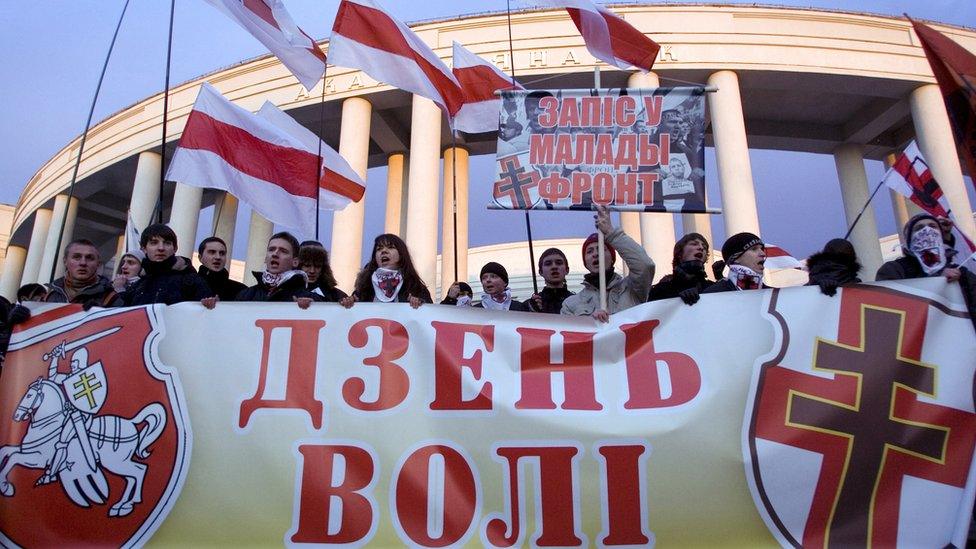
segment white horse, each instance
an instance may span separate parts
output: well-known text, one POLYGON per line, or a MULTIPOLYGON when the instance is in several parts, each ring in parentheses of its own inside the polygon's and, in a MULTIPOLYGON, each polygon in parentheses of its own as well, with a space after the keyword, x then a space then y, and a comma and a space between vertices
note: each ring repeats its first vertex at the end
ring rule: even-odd
MULTIPOLYGON (((166 424, 166 412, 162 405, 154 402, 146 406, 132 418, 116 416, 97 416, 86 421, 88 434, 98 464, 103 468, 125 479, 126 485, 121 498, 109 509, 109 516, 127 516, 141 500, 143 482, 147 466, 133 460, 133 456, 145 460, 150 454, 149 448, 160 436, 166 424), (137 428, 143 421, 148 425, 144 429, 137 428)), ((31 421, 21 444, 0 447, 0 494, 9 497, 14 495, 14 486, 8 479, 8 474, 16 465, 37 469, 50 469, 65 420, 71 422, 65 409, 65 398, 62 388, 50 380, 39 378, 30 385, 18 405, 13 417, 14 421, 31 421)), ((80 487, 87 495, 81 496, 74 481, 66 482, 65 474, 69 468, 49 472, 52 477, 60 474, 63 486, 73 501, 87 507, 86 498, 96 503, 103 503, 108 490, 101 471, 95 471, 96 495, 92 496, 90 491, 80 487)), ((80 457, 82 453, 79 441, 74 437, 69 442, 66 455, 80 457)), ((86 466, 82 458, 74 467, 86 466)), ((47 481, 42 477, 40 483, 47 481)))

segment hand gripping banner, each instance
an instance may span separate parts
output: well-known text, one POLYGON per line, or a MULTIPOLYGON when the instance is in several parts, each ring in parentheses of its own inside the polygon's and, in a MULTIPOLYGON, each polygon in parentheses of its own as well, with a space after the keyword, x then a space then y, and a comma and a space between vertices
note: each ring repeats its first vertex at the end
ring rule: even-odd
POLYGON ((494 184, 492 209, 592 209, 593 204, 610 206, 619 210, 714 213, 706 208, 704 158, 704 93, 702 88, 658 88, 651 89, 551 90, 517 90, 500 92, 502 97, 496 158, 497 178, 494 184))
POLYGON ((673 546, 678 547, 872 546, 939 547, 965 544, 976 480, 972 457, 976 431, 973 384, 976 338, 958 286, 939 279, 846 287, 830 298, 811 287, 712 294, 690 307, 676 299, 650 303, 615 314, 607 325, 583 318, 441 306, 360 303, 348 310, 334 304, 219 303, 211 312, 196 304, 105 310, 42 306, 14 334, 0 382, 0 544, 7 546, 114 546, 153 545, 499 547, 673 546))

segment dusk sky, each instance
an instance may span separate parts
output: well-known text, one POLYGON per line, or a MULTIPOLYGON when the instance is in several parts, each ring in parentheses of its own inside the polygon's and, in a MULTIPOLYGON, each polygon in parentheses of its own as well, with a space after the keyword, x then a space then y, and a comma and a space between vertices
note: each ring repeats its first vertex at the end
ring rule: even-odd
MULTIPOLYGON (((124 0, 53 0, 37 2, 0 2, 0 47, 7 53, 0 80, 0 141, 3 145, 3 160, 0 164, 0 202, 15 204, 24 186, 40 166, 82 131, 99 72, 124 0)), ((800 258, 810 254, 831 237, 842 236, 846 229, 833 156, 754 150, 751 155, 763 236, 767 241, 779 244, 800 258)), ((162 90, 169 2, 162 0, 131 2, 95 111, 95 123, 113 113, 162 90)), ((177 0, 171 83, 176 84, 267 52, 260 43, 201 0, 177 0)), ((780 5, 859 11, 898 16, 904 12, 919 18, 972 27, 976 26, 976 3, 971 0, 902 0, 846 1, 808 0, 776 2, 780 5)), ((521 212, 486 211, 494 168, 491 156, 472 158, 470 245, 474 246, 525 239, 521 212)), ((379 0, 395 16, 407 22, 505 10, 505 0, 445 1, 379 0)), ((318 39, 328 37, 339 0, 285 0, 295 20, 309 34, 318 39)), ((544 238, 583 236, 593 230, 588 215, 576 212, 542 212, 533 214, 535 237, 544 238)), ((382 231, 386 172, 373 168, 367 181, 374 198, 368 201, 364 245, 370 245, 374 235, 382 231)), ((709 205, 721 207, 713 150, 705 153, 709 205)), ((895 232, 889 199, 880 193, 875 205, 881 235, 895 232)), ((884 171, 880 162, 868 161, 868 181, 879 182, 884 171)), ((718 246, 725 236, 720 215, 713 220, 713 234, 718 246)), ((247 210, 243 207, 239 216, 239 230, 246 230, 247 210)), ((209 210, 201 218, 201 231, 209 227, 209 210)), ((533 3, 515 1, 512 9, 530 7, 533 3)), ((323 213, 323 227, 331 227, 331 214, 323 213)), ((322 239, 328 244, 330 237, 326 229, 322 239)), ((242 258, 244 245, 234 255, 242 258)))

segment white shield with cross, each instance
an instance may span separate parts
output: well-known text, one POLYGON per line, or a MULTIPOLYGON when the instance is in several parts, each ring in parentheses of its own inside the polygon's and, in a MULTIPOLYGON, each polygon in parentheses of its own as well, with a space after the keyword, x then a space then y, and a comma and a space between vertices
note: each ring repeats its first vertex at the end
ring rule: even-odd
POLYGON ((100 361, 74 373, 63 381, 62 385, 69 400, 77 409, 85 413, 94 414, 100 410, 106 399, 107 393, 107 379, 100 361))

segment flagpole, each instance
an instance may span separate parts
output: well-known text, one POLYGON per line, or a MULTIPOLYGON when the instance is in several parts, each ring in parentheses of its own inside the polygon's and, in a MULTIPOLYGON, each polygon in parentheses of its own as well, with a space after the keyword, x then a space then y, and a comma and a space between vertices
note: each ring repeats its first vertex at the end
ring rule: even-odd
MULTIPOLYGON (((597 226, 598 248, 598 267, 599 295, 600 309, 609 312, 607 308, 606 278, 605 261, 605 236, 599 226, 597 226)), ((594 67, 594 85, 595 89, 598 94, 601 87, 601 79, 600 68, 597 63, 594 67)))
MULTIPOLYGON (((528 209, 524 210, 526 231, 529 249, 530 261, 530 272, 532 275, 533 289, 535 294, 539 293, 538 283, 536 275, 536 267, 530 217, 528 209)), ((513 40, 512 35, 511 10, 511 0, 506 0, 507 25, 510 56, 510 62, 512 89, 516 89, 513 40)))
POLYGON ((880 189, 884 184, 884 178, 876 187, 850 226, 847 232, 844 237, 845 240, 848 239, 858 222, 880 189))
POLYGON ((451 120, 452 148, 452 193, 453 227, 453 241, 454 281, 458 281, 458 225, 457 200, 457 131, 453 126, 453 120, 451 120))
MULTIPOLYGON (((109 61, 130 0, 126 0, 114 31, 100 74, 80 142, 78 154, 73 170, 71 180, 68 187, 67 200, 66 204, 70 205, 84 150, 94 111, 109 61)), ((68 216, 66 210, 60 224, 55 250, 60 250, 68 216)), ((58 264, 56 259, 52 265, 50 279, 53 280, 58 264)))
POLYGON ((326 60, 322 78, 322 89, 320 98, 319 115, 319 123, 317 163, 317 169, 314 182, 316 207, 315 208, 315 240, 321 242, 320 235, 320 200, 321 196, 320 181, 323 165, 322 146, 325 130, 325 101, 327 81, 327 70, 328 64, 326 60))
POLYGON ((171 0, 168 32, 167 51, 165 73, 161 146, 161 166, 159 182, 159 196, 157 204, 157 223, 163 223, 163 199, 164 183, 166 163, 166 144, 170 75, 175 5, 175 0, 171 0))

